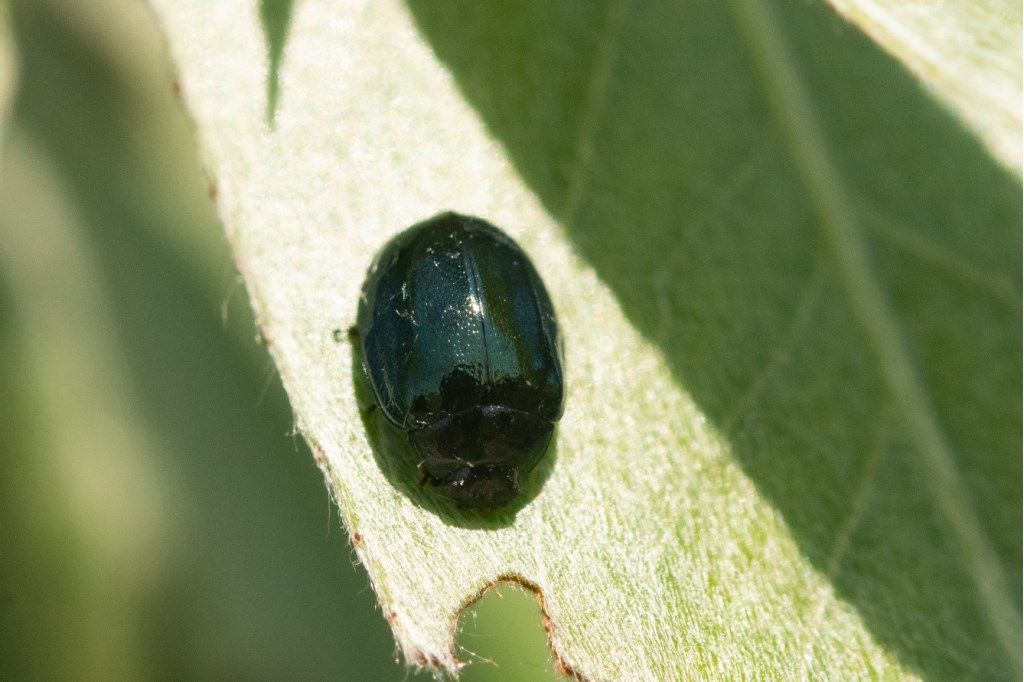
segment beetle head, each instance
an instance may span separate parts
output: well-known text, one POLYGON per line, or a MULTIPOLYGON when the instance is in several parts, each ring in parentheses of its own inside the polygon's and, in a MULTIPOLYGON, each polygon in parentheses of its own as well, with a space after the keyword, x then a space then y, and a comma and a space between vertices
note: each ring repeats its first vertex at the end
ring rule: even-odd
POLYGON ((501 406, 484 406, 471 408, 436 421, 428 427, 408 432, 410 443, 420 462, 420 468, 432 484, 438 487, 438 492, 464 507, 493 508, 504 506, 520 494, 519 476, 530 472, 544 454, 552 434, 552 424, 530 413, 501 406))
POLYGON ((509 467, 493 466, 482 466, 470 467, 466 466, 456 471, 445 479, 435 483, 441 494, 451 499, 459 506, 465 508, 492 508, 504 506, 519 495, 520 489, 517 470, 509 467))

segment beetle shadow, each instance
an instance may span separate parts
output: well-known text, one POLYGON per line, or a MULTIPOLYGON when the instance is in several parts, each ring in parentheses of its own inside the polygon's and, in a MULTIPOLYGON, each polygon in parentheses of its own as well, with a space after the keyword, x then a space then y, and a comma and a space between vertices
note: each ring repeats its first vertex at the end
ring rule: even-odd
MULTIPOLYGON (((878 357, 852 307, 811 196, 778 129, 780 93, 765 92, 764 59, 726 6, 712 0, 646 3, 527 0, 503 4, 408 0, 419 29, 522 178, 564 230, 579 257, 596 271, 636 330, 659 349, 678 387, 691 396, 763 500, 777 511, 806 559, 856 612, 874 639, 910 669, 930 678, 1004 677, 1013 664, 994 646, 990 627, 926 472, 882 378, 878 357)), ((763 1, 780 14, 778 36, 792 50, 794 75, 803 85, 851 201, 849 209, 870 250, 872 278, 883 288, 921 381, 955 451, 957 472, 1009 586, 1008 600, 1019 609, 1021 576, 1020 339, 1020 181, 1003 168, 893 59, 822 3, 763 1)))
MULTIPOLYGON (((521 493, 515 500, 500 509, 490 510, 464 509, 436 492, 429 483, 424 482, 417 466, 417 459, 406 434, 389 422, 377 405, 363 361, 361 344, 356 336, 349 334, 348 341, 352 349, 352 382, 361 417, 377 465, 390 483, 419 507, 433 513, 449 525, 470 529, 492 529, 510 526, 514 522, 518 512, 536 498, 553 471, 557 457, 558 427, 557 422, 546 454, 532 470, 521 478, 521 493)), ((335 339, 341 334, 336 331, 335 339)))

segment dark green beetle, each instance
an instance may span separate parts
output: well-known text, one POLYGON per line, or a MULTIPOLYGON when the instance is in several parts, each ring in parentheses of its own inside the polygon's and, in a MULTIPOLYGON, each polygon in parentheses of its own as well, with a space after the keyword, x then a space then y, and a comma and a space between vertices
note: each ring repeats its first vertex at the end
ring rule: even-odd
POLYGON ((390 241, 375 259, 363 287, 357 322, 365 368, 380 410, 393 425, 406 432, 425 479, 462 507, 492 508, 505 505, 520 494, 520 478, 542 459, 563 409, 563 374, 559 332, 550 298, 532 263, 518 245, 497 228, 481 219, 447 212, 413 226, 390 241))

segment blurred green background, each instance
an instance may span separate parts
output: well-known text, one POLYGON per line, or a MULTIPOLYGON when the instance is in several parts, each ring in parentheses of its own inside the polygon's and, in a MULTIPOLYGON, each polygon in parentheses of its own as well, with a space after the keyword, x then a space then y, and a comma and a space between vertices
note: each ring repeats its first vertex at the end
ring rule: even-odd
MULTIPOLYGON (((172 72, 152 16, 140 0, 16 0, 11 10, 20 68, 17 96, 0 159, 0 634, 0 678, 7 679, 406 679, 411 676, 396 658, 393 641, 304 442, 293 433, 289 405, 266 352, 256 341, 252 318, 209 199, 187 117, 174 93, 172 72)), ((464 680, 554 677, 534 598, 509 588, 490 595, 463 620, 459 657, 471 662, 464 680)))

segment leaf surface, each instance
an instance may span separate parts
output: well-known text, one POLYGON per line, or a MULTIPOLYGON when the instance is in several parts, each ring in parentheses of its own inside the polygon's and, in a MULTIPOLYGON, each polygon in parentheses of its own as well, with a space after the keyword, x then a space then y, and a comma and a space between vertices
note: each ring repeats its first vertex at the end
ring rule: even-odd
POLYGON ((250 3, 155 0, 217 188, 219 208, 266 341, 291 398, 298 427, 311 444, 407 661, 454 671, 456 616, 467 602, 497 580, 518 580, 542 595, 552 646, 563 668, 589 678, 957 676, 1013 677, 1019 669, 1020 537, 1020 184, 896 63, 824 6, 784 2, 564 2, 481 3, 308 0, 269 12, 250 3), (462 514, 426 495, 377 419, 359 417, 352 349, 341 332, 353 322, 360 285, 374 253, 398 230, 446 208, 484 216, 520 240, 549 286, 566 336, 568 397, 555 448, 524 506, 497 515, 462 514))
POLYGON ((904 63, 957 112, 996 156, 1020 175, 1021 170, 1022 126, 1022 60, 1013 56, 1021 54, 1022 10, 1021 4, 1002 0, 939 0, 829 0, 836 9, 904 63))

